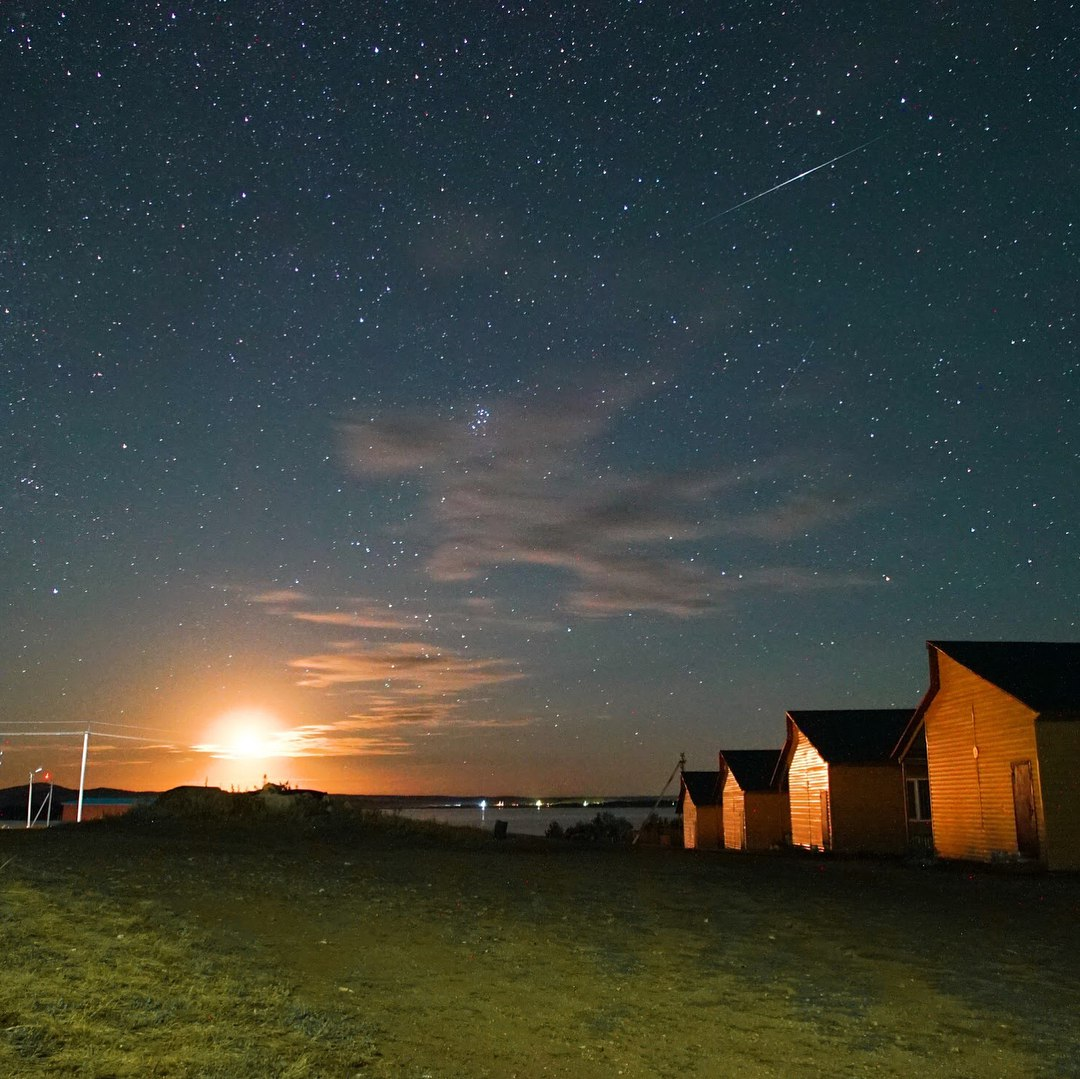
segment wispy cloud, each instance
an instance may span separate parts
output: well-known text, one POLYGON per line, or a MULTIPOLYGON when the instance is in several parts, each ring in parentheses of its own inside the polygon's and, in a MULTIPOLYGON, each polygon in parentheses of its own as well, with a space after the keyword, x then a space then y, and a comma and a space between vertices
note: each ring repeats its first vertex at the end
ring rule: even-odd
POLYGON ((296 604, 308 602, 312 598, 300 590, 290 589, 269 589, 263 590, 238 588, 250 602, 287 607, 296 604))
POLYGON ((398 642, 387 645, 372 646, 364 642, 348 642, 331 650, 290 660, 288 666, 301 672, 299 685, 315 688, 383 686, 399 694, 426 697, 461 693, 479 686, 496 684, 521 678, 522 674, 508 660, 476 658, 414 642, 398 642))
MULTIPOLYGON (((356 756, 396 756, 408 753, 411 748, 411 741, 394 735, 393 731, 383 731, 375 735, 364 734, 359 726, 344 721, 340 723, 303 725, 267 735, 258 752, 258 759, 329 758, 356 756)), ((231 760, 240 757, 247 759, 251 758, 251 751, 238 752, 237 747, 226 743, 206 742, 190 747, 195 751, 217 759, 231 760)))
POLYGON ((244 594, 249 602, 265 606, 269 613, 285 616, 298 622, 337 627, 392 631, 397 633, 423 630, 432 617, 429 613, 411 613, 366 597, 320 597, 294 590, 279 590, 261 591, 252 590, 244 594))
MULTIPOLYGON (((347 699, 350 714, 335 723, 306 725, 266 735, 258 751, 265 757, 405 755, 413 750, 417 736, 447 735, 476 729, 524 725, 525 719, 488 714, 482 694, 489 688, 524 678, 521 665, 501 658, 470 655, 468 650, 432 644, 432 613, 415 613, 364 597, 326 597, 289 589, 244 590, 245 597, 272 615, 318 628, 372 631, 377 643, 364 636, 328 643, 286 661, 299 686, 347 699)), ((480 600, 462 606, 466 617, 482 618, 487 625, 500 620, 493 605, 480 600)), ((235 746, 205 743, 192 748, 219 758, 235 756, 235 746)))
POLYGON ((293 665, 314 662, 319 671, 300 683, 326 689, 326 684, 349 686, 353 700, 349 714, 333 722, 304 724, 289 729, 261 732, 257 743, 203 742, 189 748, 219 759, 250 758, 254 753, 259 759, 400 756, 413 753, 418 738, 455 736, 482 730, 526 727, 532 720, 519 715, 480 714, 475 710, 482 702, 467 693, 475 687, 517 676, 507 671, 496 671, 496 661, 473 662, 441 656, 441 667, 428 667, 427 662, 397 647, 378 653, 368 653, 361 659, 356 651, 295 661, 293 665))
POLYGON ((771 542, 783 542, 810 534, 828 524, 849 518, 856 508, 850 500, 826 493, 815 492, 796 494, 771 507, 727 521, 721 528, 729 534, 745 536, 771 542))
POLYGON ((702 614, 725 602, 735 585, 714 567, 717 551, 705 560, 694 551, 724 535, 780 543, 851 511, 835 501, 798 492, 763 510, 734 509, 743 494, 770 466, 755 465, 752 471, 706 470, 679 473, 621 474, 599 462, 594 446, 645 393, 640 383, 627 382, 612 392, 568 396, 545 402, 510 400, 451 415, 397 414, 343 427, 346 457, 357 473, 374 477, 405 474, 428 483, 434 543, 425 568, 440 582, 473 581, 500 567, 528 565, 556 569, 567 579, 561 605, 566 612, 599 617, 642 611, 684 618, 702 614))

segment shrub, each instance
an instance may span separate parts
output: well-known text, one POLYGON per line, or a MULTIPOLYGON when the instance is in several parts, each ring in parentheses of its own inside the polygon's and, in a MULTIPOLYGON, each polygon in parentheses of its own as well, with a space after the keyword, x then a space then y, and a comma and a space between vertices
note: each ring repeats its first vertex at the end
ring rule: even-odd
POLYGON ((683 830, 682 823, 679 819, 664 818, 653 811, 645 820, 640 827, 637 840, 639 844, 654 846, 681 847, 683 842, 683 830))
POLYGON ((631 821, 608 812, 600 812, 590 821, 579 821, 563 830, 556 821, 551 824, 545 834, 550 838, 563 838, 580 842, 614 845, 629 845, 633 842, 634 830, 631 821))

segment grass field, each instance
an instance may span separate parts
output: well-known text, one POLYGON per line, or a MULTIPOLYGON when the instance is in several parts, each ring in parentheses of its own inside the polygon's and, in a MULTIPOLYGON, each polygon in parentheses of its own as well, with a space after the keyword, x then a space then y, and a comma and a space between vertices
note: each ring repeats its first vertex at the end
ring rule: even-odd
POLYGON ((1080 878, 788 855, 758 856, 651 849, 583 849, 568 843, 508 839, 340 811, 324 819, 128 819, 39 831, 0 831, 0 1076, 283 1077, 934 1076, 1080 1076, 1080 878))

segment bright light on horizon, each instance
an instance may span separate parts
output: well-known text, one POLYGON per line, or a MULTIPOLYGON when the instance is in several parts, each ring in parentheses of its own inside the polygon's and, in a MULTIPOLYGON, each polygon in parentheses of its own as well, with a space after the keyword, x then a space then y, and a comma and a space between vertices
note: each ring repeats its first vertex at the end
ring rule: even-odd
POLYGON ((281 738, 281 722, 277 716, 268 710, 259 708, 238 708, 227 712, 213 723, 206 741, 192 746, 195 750, 221 760, 252 762, 284 757, 286 747, 281 738))

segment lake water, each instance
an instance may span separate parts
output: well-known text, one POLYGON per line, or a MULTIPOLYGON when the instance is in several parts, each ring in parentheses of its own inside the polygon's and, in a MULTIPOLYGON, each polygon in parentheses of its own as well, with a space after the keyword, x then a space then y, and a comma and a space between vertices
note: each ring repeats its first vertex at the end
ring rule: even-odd
MULTIPOLYGON (((394 812, 411 819, 436 821, 494 831, 495 821, 506 821, 509 834, 544 836, 551 823, 558 822, 564 829, 581 821, 590 821, 601 811, 628 820, 637 830, 653 810, 651 806, 606 806, 601 804, 533 807, 520 805, 500 807, 489 805, 484 810, 475 803, 469 804, 396 808, 385 812, 394 812)), ((674 808, 669 804, 661 804, 656 811, 662 818, 674 817, 674 808)))

